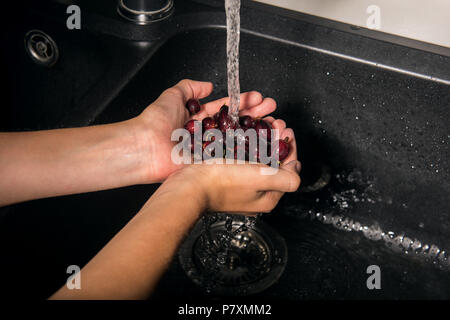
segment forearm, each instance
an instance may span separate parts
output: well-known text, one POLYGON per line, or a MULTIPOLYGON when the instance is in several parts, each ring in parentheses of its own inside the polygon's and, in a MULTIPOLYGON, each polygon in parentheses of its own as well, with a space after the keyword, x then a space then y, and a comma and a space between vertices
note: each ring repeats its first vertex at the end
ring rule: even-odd
POLYGON ((144 299, 148 297, 157 284, 164 271, 166 270, 180 243, 201 214, 205 208, 205 204, 193 196, 189 190, 177 190, 159 189, 151 198, 138 214, 81 270, 81 290, 69 290, 64 286, 50 298, 55 299, 144 299))
POLYGON ((145 168, 141 154, 143 147, 139 145, 139 140, 140 129, 138 123, 130 125, 130 121, 113 124, 81 128, 15 133, 0 133, 0 199, 0 206, 22 201, 46 197, 93 191, 141 183, 145 168))

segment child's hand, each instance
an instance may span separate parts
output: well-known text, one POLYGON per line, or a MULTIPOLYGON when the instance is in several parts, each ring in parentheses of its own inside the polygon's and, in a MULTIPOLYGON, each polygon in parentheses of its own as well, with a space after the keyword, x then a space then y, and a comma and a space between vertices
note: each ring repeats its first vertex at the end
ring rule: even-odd
MULTIPOLYGON (((199 120, 212 115, 219 111, 220 107, 228 103, 228 97, 204 104, 200 112, 194 116, 190 117, 185 105, 188 99, 202 99, 210 95, 213 89, 212 83, 206 82, 202 82, 190 80, 183 80, 176 85, 164 91, 158 99, 143 111, 143 113, 132 123, 139 123, 139 126, 144 128, 137 144, 143 154, 146 155, 143 161, 146 166, 145 176, 143 180, 144 183, 163 182, 169 175, 183 166, 174 164, 171 160, 171 153, 175 143, 171 141, 171 134, 175 129, 182 128, 189 119, 194 119, 199 120)), ((240 114, 254 117, 263 117, 276 110, 276 102, 270 98, 263 98, 261 94, 255 91, 241 94, 240 114)))
POLYGON ((156 192, 150 200, 155 197, 166 196, 171 199, 178 199, 182 201, 196 201, 203 210, 218 212, 240 213, 252 215, 262 212, 271 212, 285 192, 295 192, 300 184, 299 174, 301 166, 297 159, 296 141, 292 129, 285 128, 285 123, 280 120, 267 119, 280 131, 281 138, 289 137, 291 153, 274 175, 264 175, 261 170, 270 168, 262 164, 196 164, 187 166, 171 175, 156 192))
POLYGON ((197 201, 204 210, 216 212, 241 213, 250 215, 259 213, 272 211, 285 192, 295 192, 301 183, 299 175, 300 165, 299 161, 293 160, 280 168, 275 175, 262 175, 260 169, 267 166, 260 164, 249 164, 243 165, 237 164, 229 165, 225 164, 221 165, 213 164, 191 165, 173 174, 166 181, 155 194, 156 197, 162 192, 175 194, 179 193, 185 196, 178 201, 197 201))

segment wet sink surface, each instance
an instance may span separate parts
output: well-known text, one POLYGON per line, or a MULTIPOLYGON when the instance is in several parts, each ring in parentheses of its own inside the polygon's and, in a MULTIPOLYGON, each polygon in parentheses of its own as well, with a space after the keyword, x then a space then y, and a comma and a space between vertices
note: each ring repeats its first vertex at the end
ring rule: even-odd
MULTIPOLYGON (((450 85, 378 68, 374 66, 243 32, 241 36, 241 87, 243 91, 256 89, 278 101, 276 116, 283 118, 296 132, 303 169, 303 186, 299 192, 286 196, 272 214, 262 218, 283 236, 287 244, 289 257, 285 272, 277 283, 257 296, 276 299, 355 298, 450 298, 450 278, 445 254, 411 249, 411 245, 404 240, 389 247, 378 237, 387 232, 444 250, 450 247, 450 226, 448 196, 450 190, 448 166, 448 127, 450 96, 450 85), (382 290, 367 290, 368 265, 379 265, 382 273, 382 290), (349 226, 374 227, 375 234, 361 231, 346 232, 342 221, 328 223, 333 215, 345 218, 349 226), (328 183, 321 190, 308 192, 322 176, 328 183)), ((135 214, 158 186, 139 186, 102 192, 29 202, 4 209, 1 214, 0 237, 5 258, 9 263, 0 267, 3 271, 20 277, 28 272, 29 265, 35 261, 41 261, 34 271, 42 275, 30 294, 42 297, 50 294, 66 280, 65 268, 72 264, 83 265, 135 214)), ((86 123, 106 123, 123 120, 136 116, 166 88, 185 78, 213 81, 216 89, 211 99, 226 96, 225 33, 223 29, 204 29, 181 33, 167 41, 95 120, 86 119, 86 123)), ((204 292, 189 280, 175 258, 155 294, 155 298, 182 297, 205 297, 204 292)), ((4 285, 12 291, 28 281, 12 278, 4 285)))
MULTIPOLYGON (((450 280, 447 272, 439 271, 435 257, 448 266, 446 253, 434 252, 423 263, 407 256, 422 255, 428 251, 416 253, 406 241, 420 240, 422 246, 435 244, 441 251, 450 246, 450 221, 448 217, 448 126, 450 89, 448 85, 421 79, 293 46, 243 33, 241 47, 241 85, 243 91, 257 89, 265 96, 274 97, 278 103, 276 115, 284 119, 296 131, 303 168, 304 191, 326 171, 331 180, 328 186, 315 192, 299 192, 285 197, 269 220, 286 239, 289 249, 289 263, 280 283, 263 294, 283 298, 314 298, 377 297, 395 298, 428 297, 448 297, 450 280), (365 239, 362 232, 335 231, 332 226, 309 221, 318 214, 321 221, 323 215, 346 217, 353 223, 375 228, 378 234, 368 236, 379 241, 365 239), (371 264, 379 265, 384 272, 385 286, 383 292, 370 292, 366 286, 366 268, 371 264), (392 232, 399 242, 394 250, 388 249, 380 238, 382 233, 392 232)), ((184 77, 213 81, 216 88, 214 97, 226 96, 225 32, 210 29, 185 33, 169 41, 152 59, 122 93, 96 121, 102 123, 119 120, 136 115, 164 89, 184 77), (164 75, 156 82, 151 80, 154 74, 164 75), (142 83, 151 83, 146 90, 142 90, 142 83)), ((173 286, 184 277, 176 262, 161 288, 168 296, 173 286)))
MULTIPOLYGON (((376 183, 376 201, 384 204, 384 208, 356 214, 365 223, 377 221, 387 228, 401 228, 392 231, 413 231, 418 236, 423 235, 426 241, 438 242, 448 247, 450 243, 449 237, 450 223, 447 217, 449 184, 448 179, 448 123, 450 96, 449 86, 404 75, 345 60, 244 34, 241 46, 241 79, 243 91, 257 88, 265 96, 274 97, 278 103, 276 115, 286 120, 287 125, 295 129, 300 149, 299 156, 303 163, 305 184, 312 184, 325 166, 330 168, 331 175, 347 172, 356 169, 376 183), (419 224, 425 226, 425 231, 420 231, 419 224)), ((185 77, 203 80, 212 80, 216 88, 214 97, 224 96, 226 86, 224 32, 220 30, 206 30, 181 35, 168 42, 141 71, 122 93, 95 122, 104 123, 125 119, 139 114, 143 108, 156 98, 163 89, 176 83, 178 79, 185 77), (163 75, 157 82, 151 80, 154 74, 163 75), (143 90, 141 83, 152 83, 143 90), (177 48, 187 48, 180 54, 177 48)))
POLYGON ((12 22, 2 16, 0 20, 0 38, 1 42, 0 61, 5 83, 0 89, 4 102, 0 108, 0 130, 14 131, 19 130, 39 130, 60 127, 82 126, 88 124, 100 109, 107 104, 128 79, 136 71, 139 62, 146 53, 147 48, 139 44, 82 29, 74 31, 68 30, 65 24, 60 23, 56 17, 66 17, 65 8, 57 7, 56 12, 46 12, 43 4, 26 2, 13 4, 16 11, 21 12, 21 19, 12 22), (32 56, 29 43, 32 38, 35 43, 45 43, 44 53, 39 54, 35 44, 34 56, 53 56, 53 64, 39 64, 32 56), (43 34, 47 40, 42 39, 43 34))

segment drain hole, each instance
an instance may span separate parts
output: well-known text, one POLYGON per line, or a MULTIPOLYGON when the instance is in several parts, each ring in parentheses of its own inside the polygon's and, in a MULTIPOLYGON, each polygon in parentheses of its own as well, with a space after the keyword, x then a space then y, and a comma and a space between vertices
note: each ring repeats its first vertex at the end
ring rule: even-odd
POLYGON ((287 260, 287 249, 284 239, 274 230, 258 219, 252 228, 246 228, 244 221, 233 215, 232 231, 234 235, 229 247, 225 248, 220 245, 222 239, 227 233, 226 221, 219 221, 210 226, 209 232, 206 231, 202 223, 198 223, 179 251, 179 260, 188 277, 195 283, 204 288, 206 292, 216 295, 226 296, 237 295, 241 296, 255 294, 265 290, 278 280, 284 270, 287 260))
POLYGON ((35 63, 49 67, 54 65, 58 59, 59 55, 58 47, 52 38, 43 32, 38 30, 32 30, 27 33, 25 37, 25 47, 27 52, 32 59, 35 63))

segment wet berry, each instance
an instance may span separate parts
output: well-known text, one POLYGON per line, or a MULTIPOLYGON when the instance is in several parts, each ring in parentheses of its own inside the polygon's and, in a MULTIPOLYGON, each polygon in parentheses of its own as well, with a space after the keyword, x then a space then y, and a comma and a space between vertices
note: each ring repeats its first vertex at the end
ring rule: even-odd
MULTIPOLYGON (((191 135, 193 135, 196 131, 196 123, 200 121, 193 120, 189 120, 185 125, 185 129, 188 130, 191 135)), ((197 125, 197 130, 201 129, 201 125, 197 125)))
POLYGON ((286 140, 277 140, 274 144, 274 152, 273 156, 278 157, 278 161, 282 162, 284 160, 288 157, 290 149, 289 146, 288 142, 288 138, 284 139, 286 140))
POLYGON ((254 128, 259 136, 264 137, 268 143, 271 139, 271 130, 272 128, 270 124, 263 120, 257 120, 255 125, 254 128))
POLYGON ((198 100, 194 99, 189 99, 186 104, 186 108, 188 109, 190 114, 193 115, 199 112, 201 108, 200 102, 198 100))
POLYGON ((245 129, 253 128, 255 124, 253 119, 249 116, 242 116, 244 117, 240 117, 240 126, 245 129))
POLYGON ((228 106, 224 105, 219 111, 218 122, 219 129, 223 132, 225 132, 230 129, 236 129, 237 125, 233 120, 228 114, 228 106))
POLYGON ((206 131, 210 129, 214 129, 218 128, 218 124, 217 123, 214 119, 210 117, 205 117, 202 122, 203 126, 203 130, 206 131))
POLYGON ((229 107, 225 105, 214 116, 205 118, 201 121, 191 120, 186 123, 185 128, 191 133, 191 139, 187 142, 194 155, 194 159, 210 158, 214 156, 215 147, 222 144, 224 148, 224 156, 232 159, 247 160, 257 162, 266 161, 272 157, 276 157, 280 163, 288 157, 290 151, 288 138, 271 142, 272 135, 271 131, 272 127, 268 122, 260 119, 253 119, 249 116, 244 116, 239 118, 239 122, 234 122, 228 113, 229 107), (250 136, 254 134, 246 131, 251 129, 256 131, 257 137, 262 137, 262 140, 257 139, 256 145, 250 144, 250 136), (204 134, 202 138, 198 137, 199 141, 194 140, 194 136, 196 130, 201 131, 203 128, 204 134), (248 135, 242 134, 239 130, 232 133, 226 131, 230 129, 237 129, 240 128, 248 135), (222 135, 216 136, 212 129, 218 129, 222 132, 222 135), (197 155, 194 153, 196 145, 199 150, 205 151, 201 154, 197 155), (233 143, 228 145, 225 144, 229 139, 227 133, 231 135, 233 143), (219 142, 212 146, 212 142, 219 142), (273 150, 270 146, 273 145, 273 150))
POLYGON ((217 112, 217 116, 219 119, 222 115, 222 117, 228 115, 229 109, 230 108, 226 105, 223 105, 220 109, 218 113, 217 112))

